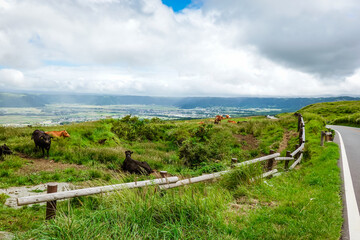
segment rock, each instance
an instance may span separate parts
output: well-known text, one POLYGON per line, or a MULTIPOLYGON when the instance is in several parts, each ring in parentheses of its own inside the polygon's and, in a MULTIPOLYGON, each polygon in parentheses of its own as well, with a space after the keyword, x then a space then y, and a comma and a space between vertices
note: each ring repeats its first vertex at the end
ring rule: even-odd
POLYGON ((11 232, 0 231, 0 240, 9 240, 14 239, 14 234, 10 233, 11 232))

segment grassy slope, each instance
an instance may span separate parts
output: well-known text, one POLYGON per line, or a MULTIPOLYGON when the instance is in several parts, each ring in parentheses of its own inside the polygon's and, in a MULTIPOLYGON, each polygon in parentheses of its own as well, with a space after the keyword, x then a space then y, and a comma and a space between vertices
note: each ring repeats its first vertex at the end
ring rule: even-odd
POLYGON ((224 122, 218 126, 212 124, 207 120, 205 125, 199 125, 198 121, 154 121, 142 125, 141 121, 134 119, 125 123, 112 120, 107 120, 52 127, 34 127, 18 128, 0 127, 0 144, 5 143, 12 149, 31 158, 41 158, 41 151, 34 151, 34 144, 30 137, 32 132, 38 128, 45 131, 66 129, 72 136, 68 139, 53 139, 49 158, 57 162, 85 165, 87 169, 80 170, 71 168, 55 172, 39 172, 25 175, 17 170, 25 166, 30 162, 18 156, 14 156, 0 163, 0 187, 4 187, 24 185, 32 185, 52 181, 66 181, 74 182, 100 179, 104 181, 117 180, 112 177, 120 167, 124 157, 124 151, 130 149, 134 152, 133 157, 138 160, 148 162, 153 169, 166 170, 172 174, 193 176, 208 172, 222 170, 230 164, 229 158, 236 157, 242 161, 269 153, 270 148, 277 150, 281 142, 284 131, 284 127, 294 131, 295 127, 288 118, 278 122, 272 122, 258 117, 238 125, 224 122), (258 147, 242 148, 249 143, 243 141, 239 142, 234 135, 252 135, 258 139, 258 147), (198 163, 195 159, 199 156, 203 156, 203 163, 198 163), (195 164, 184 165, 184 160, 189 159, 195 164), (98 142, 106 138, 104 145, 98 142), (194 152, 194 156, 187 156, 194 152))
POLYGON ((316 114, 322 117, 330 124, 346 125, 358 127, 360 126, 360 101, 341 101, 339 102, 319 103, 310 105, 300 110, 300 112, 311 113, 316 114))
MULTIPOLYGON (((19 238, 64 239, 82 239, 86 238, 105 239, 155 239, 159 238, 184 239, 330 239, 339 239, 342 221, 341 210, 339 169, 337 167, 338 150, 335 144, 327 143, 324 148, 318 146, 319 134, 324 126, 321 118, 309 114, 305 116, 307 135, 307 145, 304 161, 300 169, 269 180, 248 184, 251 175, 244 178, 244 170, 238 170, 216 183, 203 183, 170 190, 160 194, 152 188, 124 191, 108 196, 98 196, 75 199, 59 204, 60 213, 55 221, 44 224, 40 221, 29 224, 20 221, 16 229, 3 218, 2 230, 20 231, 33 229, 19 238)), ((176 174, 194 175, 228 166, 228 158, 235 156, 242 160, 268 153, 270 147, 277 149, 285 129, 296 129, 296 118, 289 114, 283 114, 280 121, 257 120, 249 121, 239 125, 223 124, 210 129, 211 135, 205 135, 196 122, 165 122, 166 136, 171 136, 178 140, 184 135, 188 145, 192 150, 202 148, 187 142, 193 139, 201 142, 198 135, 205 138, 203 145, 218 146, 224 152, 222 161, 218 162, 214 159, 194 167, 182 166, 183 160, 179 156, 179 148, 166 138, 161 138, 155 141, 138 140, 128 141, 108 130, 110 122, 101 122, 77 124, 66 126, 73 138, 57 142, 50 157, 60 161, 73 161, 90 167, 94 166, 98 169, 111 169, 121 164, 123 149, 134 149, 138 159, 149 161, 150 165, 155 165, 176 174), (226 139, 231 134, 254 134, 260 141, 258 148, 250 151, 241 150, 241 145, 232 139, 226 139), (96 144, 97 140, 102 139, 104 134, 112 138, 105 146, 96 144), (220 144, 232 144, 230 148, 223 148, 220 144), (220 137, 220 143, 212 135, 220 137)), ((18 151, 37 156, 31 150, 31 146, 25 138, 34 130, 25 128, 5 139, 18 151), (24 137, 23 143, 18 143, 18 136, 24 137)), ((29 214, 33 214, 35 220, 44 209, 40 207, 41 211, 36 211, 38 207, 15 210, 9 210, 0 203, 2 216, 13 215, 15 219, 22 217, 29 220, 29 214)), ((293 150, 296 139, 290 141, 290 147, 284 150, 293 150)))

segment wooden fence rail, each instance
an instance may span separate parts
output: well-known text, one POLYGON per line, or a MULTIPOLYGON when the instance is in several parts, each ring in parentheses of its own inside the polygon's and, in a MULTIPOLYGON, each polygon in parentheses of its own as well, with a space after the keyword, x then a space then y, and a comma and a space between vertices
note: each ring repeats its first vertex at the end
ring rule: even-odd
POLYGON ((305 143, 302 143, 299 148, 298 148, 293 152, 289 155, 292 155, 290 156, 294 158, 295 154, 296 155, 304 149, 305 143))
POLYGON ((220 176, 225 174, 229 172, 231 170, 226 170, 224 171, 218 172, 210 174, 208 174, 196 177, 186 179, 178 181, 175 183, 163 185, 159 186, 160 189, 167 189, 177 187, 184 185, 193 184, 191 183, 196 183, 209 180, 220 177, 220 176))
POLYGON ((125 189, 136 188, 153 185, 157 185, 171 183, 176 182, 180 179, 176 177, 171 177, 158 179, 126 183, 97 187, 73 190, 69 191, 52 193, 25 197, 18 198, 17 201, 18 206, 44 202, 53 201, 64 199, 77 197, 81 196, 85 196, 102 193, 125 189))
POLYGON ((292 157, 278 157, 274 159, 277 161, 283 161, 290 160, 294 160, 294 158, 292 157))
POLYGON ((233 165, 238 166, 243 166, 263 161, 273 159, 280 156, 280 153, 275 153, 273 154, 272 154, 258 158, 254 159, 239 163, 233 165))
POLYGON ((295 168, 297 164, 299 164, 301 162, 303 155, 303 153, 301 153, 299 157, 289 168, 290 170, 295 168))

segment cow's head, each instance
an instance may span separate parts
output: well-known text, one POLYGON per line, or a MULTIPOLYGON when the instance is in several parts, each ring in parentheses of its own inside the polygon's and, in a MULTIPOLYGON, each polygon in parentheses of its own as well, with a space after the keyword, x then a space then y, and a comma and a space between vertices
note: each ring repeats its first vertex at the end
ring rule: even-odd
POLYGON ((133 154, 133 152, 129 150, 127 150, 126 152, 125 150, 125 155, 131 157, 131 154, 133 154))
POLYGON ((70 137, 70 134, 65 130, 63 130, 61 134, 61 136, 66 137, 70 137))
POLYGON ((42 140, 47 144, 51 144, 51 139, 52 137, 51 136, 47 134, 43 134, 40 138, 42 140))

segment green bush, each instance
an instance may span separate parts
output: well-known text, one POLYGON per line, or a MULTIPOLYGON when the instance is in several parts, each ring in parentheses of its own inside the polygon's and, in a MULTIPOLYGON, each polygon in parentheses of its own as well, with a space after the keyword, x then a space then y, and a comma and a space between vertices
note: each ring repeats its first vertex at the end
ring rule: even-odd
POLYGON ((113 122, 113 127, 112 125, 111 131, 115 133, 119 138, 130 141, 142 140, 157 141, 165 138, 165 131, 170 125, 165 123, 158 119, 144 120, 139 120, 139 118, 134 116, 128 115, 123 118, 113 122))
POLYGON ((179 149, 179 158, 182 159, 184 164, 188 166, 197 166, 201 163, 212 162, 217 161, 215 160, 221 161, 227 157, 231 157, 231 150, 234 145, 236 145, 236 141, 233 135, 230 130, 221 128, 213 129, 212 126, 201 126, 196 129, 192 132, 192 137, 183 142, 181 147, 179 149))

